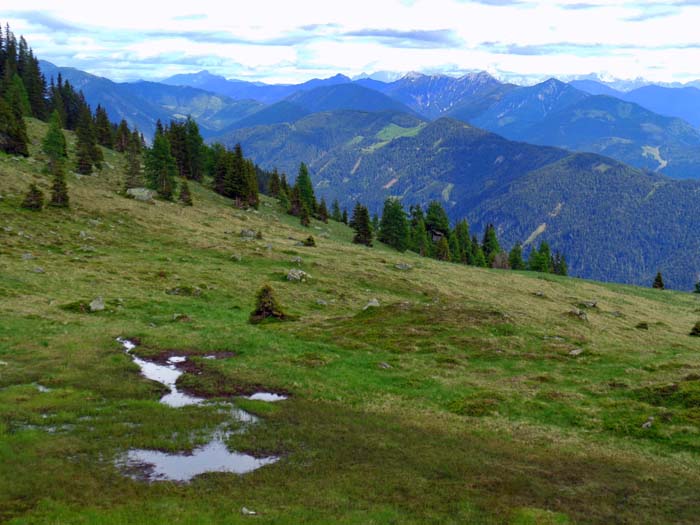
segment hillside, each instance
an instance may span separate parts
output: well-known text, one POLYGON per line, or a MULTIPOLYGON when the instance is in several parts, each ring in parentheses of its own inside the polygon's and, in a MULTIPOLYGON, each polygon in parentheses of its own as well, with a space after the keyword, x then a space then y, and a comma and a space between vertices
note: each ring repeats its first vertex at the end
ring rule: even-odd
POLYGON ((336 198, 350 208, 357 199, 378 212, 387 196, 399 196, 406 205, 441 200, 453 222, 466 216, 479 232, 491 221, 510 244, 525 241, 560 203, 565 205, 567 221, 557 222, 559 230, 548 230, 541 237, 564 251, 578 276, 646 285, 660 269, 675 288, 691 290, 700 269, 695 256, 696 242, 688 237, 694 229, 700 206, 696 196, 700 183, 675 181, 639 171, 607 158, 594 155, 572 155, 577 168, 561 161, 571 154, 564 150, 509 141, 497 135, 448 119, 442 119, 426 124, 383 119, 370 114, 346 112, 310 115, 294 123, 240 130, 224 137, 230 145, 240 142, 248 154, 265 168, 277 167, 293 176, 301 160, 309 163, 318 192, 330 200, 336 198), (548 184, 537 185, 537 192, 526 184, 511 184, 517 181, 538 180, 539 169, 546 169, 562 192, 555 200, 548 184), (596 216, 597 228, 589 228, 592 210, 601 206, 607 211, 596 216), (642 197, 625 200, 609 187, 642 197), (669 199, 651 191, 658 186, 667 188, 669 199), (509 213, 516 202, 519 211, 513 218, 509 213), (581 181, 596 181, 589 187, 581 181))
MULTIPOLYGON (((160 202, 150 205, 120 197, 122 157, 106 150, 106 169, 97 176, 68 178, 72 210, 19 211, 18 204, 30 180, 48 188, 41 162, 0 156, 0 272, 0 520, 12 525, 62 523, 282 523, 505 523, 695 523, 698 513, 697 371, 700 367, 700 340, 687 336, 700 314, 697 296, 526 273, 469 268, 398 253, 380 246, 370 249, 350 245, 348 228, 333 222, 304 229, 265 198, 259 211, 239 211, 204 187, 193 183, 194 208, 160 202), (144 482, 125 475, 120 458, 131 448, 186 451, 207 442, 220 425, 230 425, 229 447, 258 456, 279 455, 279 462, 245 475, 209 473, 188 483, 144 482), (164 389, 139 375, 138 368, 114 338, 133 337, 144 360, 185 354, 195 366, 178 381, 179 387, 225 399, 261 418, 241 434, 229 408, 219 403, 173 408, 157 402, 164 389), (253 326, 247 323, 257 289, 267 281, 297 321, 253 326), (289 394, 289 400, 271 404, 233 396, 262 389, 289 394), (100 296, 107 306, 99 313, 81 313, 76 304, 100 296), (307 283, 289 283, 283 277, 297 264, 313 276, 307 283), (262 232, 263 240, 246 240, 238 234, 243 228, 262 232), (295 245, 311 232, 319 241, 315 249, 295 245), (369 299, 376 297, 381 306, 363 310, 369 299), (166 293, 175 289, 200 291, 189 295, 166 293), (410 263, 410 270, 397 270, 396 263, 410 263), (569 314, 581 307, 587 316, 569 314)), ((45 127, 32 120, 30 127, 34 154, 45 127)))

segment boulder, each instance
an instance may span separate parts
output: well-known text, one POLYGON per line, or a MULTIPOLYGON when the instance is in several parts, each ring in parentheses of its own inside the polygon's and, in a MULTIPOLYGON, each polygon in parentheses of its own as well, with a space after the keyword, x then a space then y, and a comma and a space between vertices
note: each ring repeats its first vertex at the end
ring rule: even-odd
POLYGON ((405 263, 397 263, 399 264, 395 264, 395 268, 402 271, 407 271, 412 269, 412 265, 405 263))
POLYGON ((131 188, 126 191, 126 195, 138 201, 143 202, 153 202, 155 194, 154 191, 147 188, 131 188))
POLYGON ((257 235, 256 231, 249 229, 242 229, 240 233, 240 237, 244 239, 255 239, 257 235))
POLYGON ((302 258, 303 257, 297 256, 293 257, 290 260, 291 263, 301 265, 303 261, 302 258))
POLYGON ((380 307, 380 304, 378 300, 379 299, 373 298, 368 302, 363 309, 364 310, 368 310, 366 309, 380 307))
POLYGON ((105 304, 104 300, 101 296, 94 299, 90 302, 89 306, 90 312, 96 312, 103 311, 105 308, 105 304))
POLYGON ((291 269, 287 274, 287 280, 291 282, 305 282, 312 277, 307 273, 302 270, 298 269, 291 269))

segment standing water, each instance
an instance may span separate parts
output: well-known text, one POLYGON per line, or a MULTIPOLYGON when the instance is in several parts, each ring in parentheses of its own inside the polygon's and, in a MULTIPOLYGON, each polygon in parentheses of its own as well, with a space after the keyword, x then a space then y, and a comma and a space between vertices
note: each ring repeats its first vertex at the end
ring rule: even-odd
MULTIPOLYGON (((121 463, 130 469, 140 469, 149 481, 190 481, 193 477, 206 472, 227 472, 243 474, 278 461, 276 456, 261 458, 228 450, 225 441, 231 432, 218 430, 208 444, 195 449, 190 453, 168 453, 156 450, 134 449, 128 451, 121 463)), ((143 376, 169 387, 170 392, 161 398, 160 402, 174 408, 202 404, 206 399, 189 395, 177 389, 176 382, 183 372, 176 365, 184 362, 188 359, 183 356, 170 357, 166 366, 142 359, 133 354, 133 349, 137 346, 132 342, 122 338, 117 338, 127 353, 140 368, 143 376)), ((230 414, 242 423, 250 424, 258 421, 253 415, 234 407, 230 407, 230 414)), ((265 401, 278 401, 285 396, 278 396, 265 401)), ((256 394, 249 398, 255 398, 256 394)))

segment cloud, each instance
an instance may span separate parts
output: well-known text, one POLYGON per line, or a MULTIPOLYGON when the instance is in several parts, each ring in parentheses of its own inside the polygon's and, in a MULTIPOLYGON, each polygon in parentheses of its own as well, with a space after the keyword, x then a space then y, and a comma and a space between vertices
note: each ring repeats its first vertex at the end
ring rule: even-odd
POLYGON ((343 36, 356 37, 363 37, 374 38, 380 41, 396 45, 399 47, 449 47, 461 45, 462 41, 453 30, 446 29, 434 30, 405 30, 383 29, 374 29, 366 28, 342 33, 343 36))
POLYGON ((7 15, 15 18, 24 20, 30 25, 47 29, 51 31, 70 32, 77 33, 86 31, 83 28, 65 21, 43 12, 35 11, 10 11, 7 15))
POLYGON ((563 9, 570 10, 583 10, 594 9, 602 7, 600 4, 582 3, 574 3, 570 4, 562 4, 558 5, 563 9))
POLYGON ((187 21, 204 20, 208 18, 209 17, 205 14, 191 14, 187 15, 181 15, 172 17, 172 20, 181 21, 187 21))

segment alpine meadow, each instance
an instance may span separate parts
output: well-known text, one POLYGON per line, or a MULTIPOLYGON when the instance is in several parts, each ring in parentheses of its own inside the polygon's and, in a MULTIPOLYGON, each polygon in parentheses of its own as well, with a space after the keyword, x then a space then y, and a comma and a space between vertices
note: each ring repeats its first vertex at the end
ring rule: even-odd
POLYGON ((449 524, 528 525, 619 524, 697 524, 700 514, 700 77, 694 37, 700 7, 693 2, 575 2, 571 0, 360 0, 354 5, 306 0, 293 4, 267 0, 245 7, 204 0, 195 6, 177 1, 88 6, 76 1, 10 0, 0 10, 0 389, 0 523, 11 525, 449 524))

